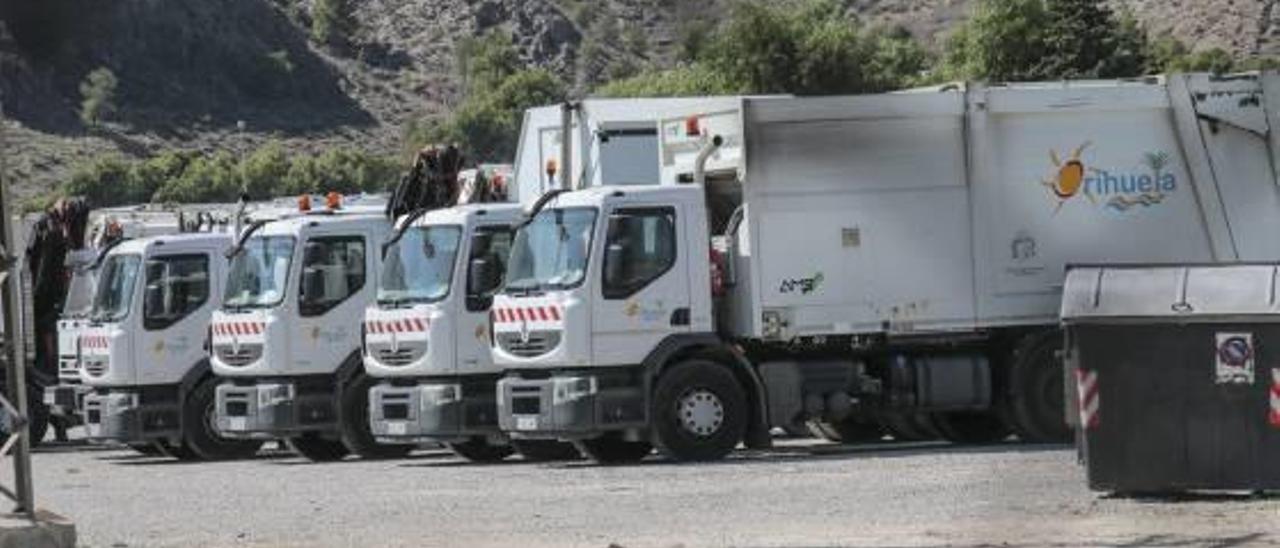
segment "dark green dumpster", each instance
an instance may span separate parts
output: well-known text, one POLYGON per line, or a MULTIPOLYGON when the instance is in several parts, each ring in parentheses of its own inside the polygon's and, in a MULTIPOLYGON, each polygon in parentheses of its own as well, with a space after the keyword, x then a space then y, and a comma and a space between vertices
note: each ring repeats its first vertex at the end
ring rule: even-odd
POLYGON ((1087 471, 1089 487, 1095 490, 1122 493, 1168 493, 1192 490, 1280 490, 1280 265, 1235 264, 1196 266, 1079 266, 1068 269, 1061 314, 1064 328, 1069 420, 1076 429, 1077 446, 1087 471))

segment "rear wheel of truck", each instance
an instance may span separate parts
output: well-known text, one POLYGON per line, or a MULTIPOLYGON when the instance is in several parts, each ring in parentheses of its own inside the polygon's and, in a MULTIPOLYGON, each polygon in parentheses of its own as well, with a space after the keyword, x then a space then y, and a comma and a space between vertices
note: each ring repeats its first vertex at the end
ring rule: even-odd
POLYGON ((571 443, 552 440, 512 440, 511 444, 516 453, 520 454, 526 461, 553 461, 576 460, 582 458, 581 452, 571 443))
POLYGON ((1055 329, 1026 336, 1015 348, 1010 375, 1009 415, 1014 429, 1023 441, 1035 443, 1065 443, 1071 441, 1071 430, 1066 423, 1064 405, 1063 365, 1060 356, 1063 341, 1061 333, 1055 329))
POLYGON ((960 444, 987 444, 1000 442, 1008 437, 1012 432, 1006 423, 995 412, 977 411, 957 411, 959 412, 936 413, 932 415, 933 420, 944 440, 960 444))
POLYGON ((809 428, 815 435, 834 442, 851 444, 856 443, 865 443, 879 441, 885 434, 884 428, 877 422, 869 422, 852 418, 848 418, 842 421, 834 422, 819 420, 812 420, 808 422, 809 428))
POLYGON ((416 446, 411 444, 382 444, 377 442, 372 433, 370 423, 368 394, 375 380, 359 372, 342 393, 340 415, 341 419, 340 428, 343 441, 351 452, 365 459, 386 459, 405 458, 416 446))
POLYGON ((241 440, 222 437, 216 426, 216 379, 209 378, 197 385, 187 396, 182 420, 183 442, 195 455, 204 460, 226 460, 250 458, 258 452, 264 442, 260 440, 241 440))
POLYGON ((659 377, 653 398, 653 424, 656 444, 661 452, 677 460, 688 461, 704 461, 722 459, 740 443, 746 430, 747 405, 743 389, 731 372, 720 364, 703 360, 691 360, 675 365, 659 377))
POLYGON ((654 445, 647 441, 626 441, 620 432, 611 432, 596 438, 577 441, 573 443, 582 453, 595 462, 607 465, 636 463, 640 461, 651 453, 654 445))
POLYGON ((501 461, 513 454, 514 450, 508 445, 497 445, 491 444, 482 437, 476 437, 460 443, 450 443, 445 445, 456 454, 471 462, 482 463, 489 463, 501 461))
POLYGON ((331 462, 341 460, 349 454, 350 450, 341 440, 324 438, 317 432, 308 432, 288 439, 288 443, 296 453, 314 462, 331 462))

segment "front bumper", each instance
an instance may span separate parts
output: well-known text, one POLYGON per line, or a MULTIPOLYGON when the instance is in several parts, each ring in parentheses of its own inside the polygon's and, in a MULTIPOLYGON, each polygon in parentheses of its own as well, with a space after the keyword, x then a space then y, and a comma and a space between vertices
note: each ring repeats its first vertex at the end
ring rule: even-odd
POLYGON ((93 391, 90 387, 78 384, 60 384, 52 386, 45 387, 42 399, 52 415, 63 417, 75 417, 79 418, 82 412, 85 397, 93 391))
POLYGON ((263 382, 251 385, 221 384, 216 388, 216 404, 215 425, 221 435, 230 438, 255 439, 271 439, 311 431, 335 431, 337 415, 334 394, 299 394, 296 384, 289 382, 263 382))
POLYGON ((112 441, 126 443, 144 443, 161 439, 175 440, 181 437, 180 410, 172 404, 143 404, 138 393, 131 391, 112 391, 108 392, 92 392, 85 395, 83 402, 83 416, 87 439, 94 442, 112 441))
POLYGON ((518 439, 576 439, 593 437, 603 432, 647 428, 647 404, 642 384, 637 382, 629 383, 603 382, 600 376, 588 374, 569 374, 540 379, 526 379, 510 376, 498 381, 499 427, 511 437, 518 439))
POLYGON ((497 406, 493 383, 491 382, 479 389, 459 383, 435 383, 425 382, 411 386, 395 386, 390 383, 383 383, 372 387, 369 396, 369 414, 371 431, 378 442, 396 444, 436 441, 458 441, 477 436, 500 437, 497 419, 497 406))

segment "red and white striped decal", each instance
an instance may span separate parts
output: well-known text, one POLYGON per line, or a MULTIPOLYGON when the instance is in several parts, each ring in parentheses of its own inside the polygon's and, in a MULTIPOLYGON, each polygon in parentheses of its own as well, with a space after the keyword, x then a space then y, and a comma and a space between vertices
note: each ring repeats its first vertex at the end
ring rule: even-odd
POLYGON ((80 339, 80 345, 82 349, 88 349, 92 348, 97 349, 104 349, 109 347, 109 338, 104 335, 82 335, 80 339))
POLYGON ((222 336, 245 335, 251 335, 262 334, 265 330, 265 322, 223 322, 212 324, 213 335, 222 336))
POLYGON ((560 321, 562 316, 561 308, 557 306, 534 306, 528 307, 495 308, 492 310, 495 323, 506 323, 548 321, 560 321))
POLYGON ((404 319, 380 320, 367 320, 365 326, 367 333, 372 334, 403 333, 412 332, 426 332, 429 327, 429 320, 422 318, 406 318, 404 319))
POLYGON ((1280 428, 1280 369, 1272 369, 1272 383, 1270 391, 1270 406, 1269 421, 1272 427, 1280 428))
POLYGON ((1098 377, 1097 371, 1076 370, 1077 390, 1079 401, 1079 415, 1081 427, 1085 429, 1095 429, 1099 424, 1100 399, 1098 377))

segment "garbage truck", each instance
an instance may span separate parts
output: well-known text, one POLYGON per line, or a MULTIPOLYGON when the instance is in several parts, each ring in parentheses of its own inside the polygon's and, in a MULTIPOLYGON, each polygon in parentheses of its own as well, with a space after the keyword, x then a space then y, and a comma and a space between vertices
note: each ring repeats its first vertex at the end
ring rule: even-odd
POLYGON ((512 439, 569 439, 597 461, 628 461, 646 457, 654 446, 676 460, 717 460, 739 445, 767 447, 769 427, 819 419, 851 441, 918 434, 925 421, 952 442, 993 442, 1015 434, 1029 441, 1067 441, 1058 316, 1065 264, 1224 262, 1280 259, 1280 189, 1275 171, 1280 75, 1267 72, 1220 77, 1199 73, 1129 80, 943 86, 879 95, 796 98, 745 98, 730 111, 664 120, 658 129, 663 185, 552 189, 531 209, 529 221, 517 231, 502 283, 484 258, 473 259, 471 271, 481 291, 502 285, 491 310, 492 358, 506 372, 498 384, 499 425, 512 439))
POLYGON ((255 222, 244 229, 228 253, 230 269, 221 307, 213 313, 210 326, 212 369, 220 380, 216 390, 215 426, 224 437, 251 440, 285 439, 297 453, 313 461, 336 461, 352 453, 367 458, 386 458, 407 455, 413 445, 377 445, 368 424, 368 391, 373 382, 364 372, 361 357, 361 319, 365 308, 373 301, 381 257, 378 247, 391 229, 381 205, 343 205, 341 196, 332 192, 313 210, 310 196, 299 197, 299 212, 276 220, 255 222))
POLYGON ((249 457, 256 453, 262 442, 223 438, 213 426, 216 381, 208 360, 209 319, 219 304, 228 267, 224 255, 233 242, 231 233, 187 233, 126 240, 111 248, 101 262, 97 289, 86 325, 80 332, 81 383, 91 391, 82 398, 84 423, 89 441, 123 443, 145 451, 149 447, 184 460, 217 460, 249 457))
POLYGON ((468 283, 470 259, 482 257, 500 263, 508 255, 514 226, 522 217, 519 204, 490 203, 453 206, 404 217, 386 246, 375 304, 366 310, 364 325, 364 363, 367 374, 380 380, 369 392, 371 427, 376 438, 389 443, 442 442, 463 458, 479 462, 502 460, 515 452, 530 460, 558 460, 578 457, 578 451, 572 445, 554 440, 518 440, 514 444, 498 429, 495 390, 502 371, 494 366, 489 349, 489 309, 493 295, 474 291, 468 283))

